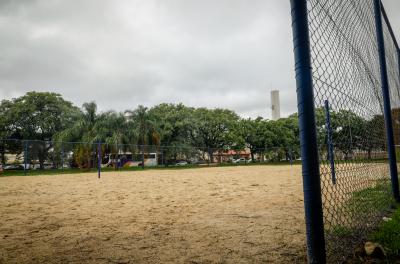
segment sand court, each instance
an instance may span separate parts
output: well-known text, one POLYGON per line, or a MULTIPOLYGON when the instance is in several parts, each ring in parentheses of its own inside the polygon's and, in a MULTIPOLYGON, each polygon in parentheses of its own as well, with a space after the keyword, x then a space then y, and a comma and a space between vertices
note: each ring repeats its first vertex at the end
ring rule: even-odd
POLYGON ((103 173, 100 180, 95 173, 72 174, 68 175, 4 177, 0 179, 0 263, 271 263, 302 263, 306 261, 304 216, 301 171, 301 166, 264 166, 215 167, 189 169, 153 170, 103 173))

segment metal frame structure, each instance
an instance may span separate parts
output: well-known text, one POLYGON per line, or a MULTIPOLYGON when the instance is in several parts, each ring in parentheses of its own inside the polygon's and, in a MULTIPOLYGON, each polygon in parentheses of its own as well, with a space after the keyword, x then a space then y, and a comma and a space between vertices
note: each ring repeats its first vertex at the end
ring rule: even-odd
POLYGON ((295 65, 297 92, 298 109, 301 149, 304 199, 307 242, 307 253, 309 263, 324 263, 326 258, 325 251, 325 245, 322 204, 319 167, 316 125, 315 117, 314 100, 309 37, 308 21, 307 0, 291 0, 291 10, 295 65))
MULTIPOLYGON (((316 128, 312 68, 310 48, 310 36, 307 4, 309 0, 291 0, 291 10, 295 66, 299 120, 301 148, 304 197, 305 215, 307 238, 307 251, 309 263, 327 263, 326 255, 324 229, 323 211, 321 194, 320 169, 316 128)), ((394 141, 389 87, 382 22, 382 16, 388 26, 390 34, 395 44, 399 58, 400 65, 400 52, 397 42, 385 11, 380 0, 373 0, 374 5, 376 32, 376 36, 378 47, 380 75, 384 105, 384 114, 389 161, 390 173, 393 195, 396 201, 400 203, 398 174, 394 141)), ((329 158, 331 162, 332 177, 334 177, 334 170, 332 144, 332 139, 328 137, 329 158)), ((329 106, 326 100, 325 110, 328 111, 327 116, 329 116, 329 106)), ((331 130, 329 117, 326 122, 329 130, 331 130)), ((334 185, 336 180, 332 178, 334 185)))

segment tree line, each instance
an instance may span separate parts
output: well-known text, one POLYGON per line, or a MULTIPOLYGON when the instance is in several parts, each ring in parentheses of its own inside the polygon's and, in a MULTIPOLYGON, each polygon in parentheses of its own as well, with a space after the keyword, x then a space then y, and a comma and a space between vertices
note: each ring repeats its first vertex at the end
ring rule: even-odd
MULTIPOLYGON (((232 110, 217 108, 213 109, 188 107, 182 104, 174 104, 164 103, 148 108, 141 105, 135 108, 120 112, 111 110, 99 113, 95 102, 84 103, 80 108, 67 101, 59 94, 47 92, 29 92, 22 96, 9 100, 2 100, 0 104, 0 139, 34 140, 64 142, 70 142, 105 143, 110 145, 127 144, 163 146, 167 146, 165 155, 174 156, 173 149, 197 149, 208 150, 211 157, 217 149, 223 151, 249 149, 253 161, 255 155, 259 152, 274 148, 280 148, 287 158, 290 149, 299 155, 299 130, 297 113, 275 121, 262 118, 242 118, 232 110)), ((383 116, 377 115, 367 119, 349 110, 331 111, 333 141, 338 149, 350 157, 355 148, 368 151, 370 156, 375 148, 384 148, 383 116)), ((326 120, 324 108, 317 108, 317 125, 319 143, 325 150, 326 140, 326 120)), ((5 154, 13 145, 3 140, 0 149, 1 161, 5 164, 5 154)), ((82 145, 80 152, 91 152, 82 145)), ((43 148, 42 155, 44 160, 47 149, 43 148)))

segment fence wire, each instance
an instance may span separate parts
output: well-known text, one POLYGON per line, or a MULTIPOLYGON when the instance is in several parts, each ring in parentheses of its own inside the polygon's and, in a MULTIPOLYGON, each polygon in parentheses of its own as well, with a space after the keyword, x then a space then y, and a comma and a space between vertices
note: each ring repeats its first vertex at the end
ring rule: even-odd
MULTIPOLYGON (((374 4, 372 0, 363 1, 353 0, 308 0, 309 25, 311 53, 320 162, 320 167, 327 260, 332 263, 340 263, 353 252, 354 248, 366 239, 368 233, 378 225, 393 202, 390 181, 383 106, 383 98, 381 88, 378 47, 376 35, 374 4)), ((386 53, 389 72, 390 85, 394 118, 399 118, 399 69, 397 51, 386 24, 385 31, 386 53)), ((399 122, 395 120, 397 131, 395 137, 399 138, 399 122)))
MULTIPOLYGON (((392 34, 391 25, 387 18, 385 12, 383 22, 383 28, 386 56, 387 70, 389 82, 389 87, 392 117, 393 127, 394 140, 396 148, 396 157, 398 162, 400 159, 400 63, 399 58, 398 45, 396 40, 392 34)), ((399 162, 398 167, 399 169, 399 162)))
POLYGON ((191 166, 237 165, 261 163, 275 163, 292 164, 300 161, 300 151, 298 147, 275 147, 251 149, 224 149, 188 146, 162 146, 127 144, 114 144, 91 142, 61 142, 34 140, 0 139, 0 164, 6 175, 18 175, 24 170, 24 174, 52 172, 53 174, 87 171, 128 170, 150 167, 191 166))

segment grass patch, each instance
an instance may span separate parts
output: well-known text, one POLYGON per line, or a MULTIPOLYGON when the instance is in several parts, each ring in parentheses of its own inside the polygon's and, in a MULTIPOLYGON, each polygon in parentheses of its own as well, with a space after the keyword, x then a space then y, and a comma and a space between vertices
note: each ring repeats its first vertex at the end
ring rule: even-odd
MULTIPOLYGON (((339 222, 333 224, 337 225, 328 226, 325 231, 327 244, 327 254, 329 259, 335 262, 340 260, 340 254, 346 258, 352 256, 354 247, 366 239, 368 235, 378 227, 382 221, 382 217, 388 214, 394 202, 392 194, 390 181, 386 180, 376 180, 375 184, 363 189, 355 191, 351 194, 348 200, 341 204, 337 204, 337 208, 332 208, 332 210, 337 210, 339 222), (343 214, 343 218, 339 217, 343 214)), ((360 263, 351 261, 347 263, 360 263)))
POLYGON ((334 226, 326 233, 339 238, 365 236, 365 231, 374 230, 382 220, 383 216, 388 214, 394 202, 390 181, 384 180, 377 180, 376 184, 367 188, 353 192, 348 200, 340 206, 342 208, 337 210, 340 211, 348 217, 347 219, 351 220, 351 226, 338 225, 334 226))
POLYGON ((345 206, 349 212, 353 214, 357 214, 363 211, 366 213, 373 211, 383 211, 388 209, 393 202, 393 200, 390 182, 386 180, 378 180, 375 186, 370 187, 354 192, 349 200, 345 204, 345 206))
POLYGON ((379 227, 370 237, 371 240, 380 244, 384 247, 390 257, 395 257, 400 258, 400 208, 397 208, 389 221, 381 223, 379 227))
MULTIPOLYGON (((209 165, 205 164, 200 165, 196 164, 190 164, 183 166, 175 166, 171 165, 167 166, 161 166, 147 167, 143 168, 139 166, 135 167, 121 168, 116 169, 114 168, 102 168, 101 171, 102 172, 134 171, 151 170, 178 170, 198 168, 215 167, 224 167, 247 166, 255 166, 260 165, 265 166, 286 165, 290 165, 290 163, 286 161, 280 162, 267 162, 243 163, 238 164, 226 163, 218 164, 220 163, 214 163, 209 165)), ((81 173, 97 173, 97 168, 89 169, 69 168, 64 170, 60 169, 32 170, 27 170, 26 176, 51 175, 76 174, 81 173)), ((24 170, 5 170, 0 176, 0 177, 15 176, 25 176, 24 170)), ((301 164, 300 160, 292 163, 293 165, 297 164, 301 164)))
POLYGON ((353 231, 351 228, 339 225, 335 226, 328 231, 329 235, 337 237, 347 237, 352 235, 353 231))

